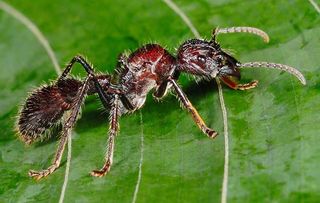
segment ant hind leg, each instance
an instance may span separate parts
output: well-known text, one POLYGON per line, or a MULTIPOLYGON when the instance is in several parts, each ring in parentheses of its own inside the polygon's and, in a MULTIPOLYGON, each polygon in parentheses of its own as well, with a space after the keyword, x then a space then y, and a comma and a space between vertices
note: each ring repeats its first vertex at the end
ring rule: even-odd
POLYGON ((81 105, 84 100, 88 90, 88 86, 90 78, 91 77, 87 77, 83 84, 83 85, 77 95, 74 106, 71 109, 71 111, 65 123, 64 123, 62 132, 59 145, 55 155, 55 157, 51 166, 50 165, 47 169, 40 171, 29 170, 29 176, 33 177, 34 179, 38 180, 49 175, 55 171, 60 165, 62 156, 66 145, 68 136, 71 136, 71 131, 75 123, 80 110, 81 105))
MULTIPOLYGON (((81 64, 87 73, 91 78, 94 84, 96 90, 102 103, 106 109, 109 109, 109 103, 106 101, 109 101, 108 97, 105 92, 98 80, 97 76, 94 73, 94 71, 91 65, 82 56, 78 55, 72 58, 72 59, 66 67, 62 74, 61 75, 58 80, 63 80, 70 72, 74 64, 77 63, 81 64)), ((134 107, 128 99, 124 94, 118 94, 120 95, 120 99, 126 108, 130 111, 134 110, 134 107)), ((122 91, 117 88, 118 87, 113 87, 111 83, 109 83, 109 90, 112 91, 122 91)), ((126 59, 121 59, 124 60, 126 59)))

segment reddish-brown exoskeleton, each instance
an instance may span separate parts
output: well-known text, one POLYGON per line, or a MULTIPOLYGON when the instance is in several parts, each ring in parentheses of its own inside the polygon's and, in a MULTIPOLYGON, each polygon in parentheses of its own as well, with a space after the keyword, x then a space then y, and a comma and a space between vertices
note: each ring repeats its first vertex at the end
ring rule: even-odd
POLYGON ((214 30, 212 39, 210 41, 199 39, 188 40, 180 46, 176 58, 158 44, 148 44, 140 48, 128 56, 123 55, 119 57, 117 69, 113 75, 96 75, 91 65, 81 56, 75 56, 67 66, 61 76, 53 84, 42 87, 36 90, 30 95, 22 109, 18 118, 17 127, 20 137, 25 143, 29 144, 41 138, 43 134, 55 124, 62 120, 62 116, 68 111, 67 118, 63 123, 60 141, 53 163, 48 169, 40 171, 30 171, 29 175, 37 179, 47 176, 59 167, 67 139, 77 119, 81 105, 87 95, 98 94, 103 106, 110 111, 110 125, 107 151, 103 167, 99 170, 92 171, 90 175, 101 177, 108 173, 113 162, 114 141, 119 129, 119 117, 124 114, 135 111, 141 108, 145 102, 147 95, 152 89, 154 97, 159 99, 166 95, 168 89, 172 88, 182 104, 190 113, 194 121, 203 133, 212 138, 217 137, 217 132, 208 127, 177 83, 180 73, 185 73, 211 80, 217 77, 233 89, 244 90, 254 88, 257 84, 257 80, 243 85, 236 82, 240 79, 240 67, 261 67, 281 69, 294 75, 305 85, 305 80, 302 74, 297 70, 286 65, 263 62, 251 62, 242 64, 221 49, 215 38, 220 33, 247 32, 261 36, 265 41, 269 40, 267 34, 257 28, 245 27, 232 27, 234 28, 218 29, 214 30), (67 76, 75 63, 80 63, 87 73, 87 77, 82 81, 67 76))

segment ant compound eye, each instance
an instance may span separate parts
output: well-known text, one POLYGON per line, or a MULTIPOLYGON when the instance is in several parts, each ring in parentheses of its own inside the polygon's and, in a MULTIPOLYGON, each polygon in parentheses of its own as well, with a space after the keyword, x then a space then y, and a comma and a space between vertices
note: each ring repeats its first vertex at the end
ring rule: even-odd
POLYGON ((197 60, 204 64, 206 63, 206 57, 202 55, 199 55, 197 58, 197 60))

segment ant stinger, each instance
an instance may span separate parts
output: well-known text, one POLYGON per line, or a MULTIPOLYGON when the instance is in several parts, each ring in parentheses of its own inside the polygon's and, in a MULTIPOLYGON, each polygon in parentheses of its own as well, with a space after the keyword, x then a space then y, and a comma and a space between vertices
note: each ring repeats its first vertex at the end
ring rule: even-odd
POLYGON ((172 88, 185 109, 186 108, 201 131, 210 138, 214 138, 218 135, 216 131, 208 127, 191 103, 177 82, 180 73, 185 73, 209 80, 217 77, 232 89, 245 90, 257 87, 257 80, 244 84, 237 83, 240 78, 240 68, 249 67, 260 67, 280 69, 296 76, 302 84, 306 84, 304 76, 297 70, 286 65, 264 62, 255 62, 241 63, 221 49, 219 44, 216 40, 216 36, 221 33, 247 32, 260 36, 268 43, 270 37, 264 32, 256 28, 248 27, 231 27, 233 28, 214 29, 211 40, 193 39, 184 42, 179 48, 175 57, 158 44, 148 44, 138 49, 128 56, 120 55, 115 73, 111 75, 104 74, 96 75, 91 65, 82 56, 75 56, 67 66, 62 74, 54 83, 42 87, 32 92, 26 101, 19 115, 17 123, 17 130, 22 141, 29 144, 41 139, 47 131, 61 120, 64 113, 69 112, 67 119, 63 122, 60 142, 51 166, 41 171, 30 170, 29 175, 37 180, 47 176, 53 172, 59 167, 68 136, 71 136, 71 131, 77 119, 81 105, 87 95, 98 94, 103 106, 110 111, 110 125, 107 151, 103 168, 91 172, 92 176, 102 177, 109 172, 113 161, 114 144, 119 128, 119 117, 127 113, 133 112, 141 108, 145 102, 147 94, 152 90, 155 98, 159 99, 165 96, 168 89, 172 88), (68 76, 75 62, 80 63, 87 73, 87 77, 81 81, 68 76))

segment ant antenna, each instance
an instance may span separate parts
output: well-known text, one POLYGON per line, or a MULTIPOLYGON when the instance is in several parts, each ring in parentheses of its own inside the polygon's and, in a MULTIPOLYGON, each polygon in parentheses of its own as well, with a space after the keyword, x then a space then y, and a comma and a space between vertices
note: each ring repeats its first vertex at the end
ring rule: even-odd
POLYGON ((272 63, 266 62, 246 62, 248 63, 239 64, 239 68, 269 68, 282 70, 288 73, 293 75, 304 85, 306 85, 306 80, 301 72, 294 68, 283 64, 272 63))
POLYGON ((222 34, 233 33, 249 33, 254 34, 261 37, 264 41, 264 42, 268 43, 269 41, 269 37, 267 33, 262 30, 258 29, 259 28, 249 27, 232 27, 228 28, 220 28, 222 29, 216 28, 212 33, 212 40, 216 41, 215 40, 216 36, 219 34, 224 33, 222 34))

